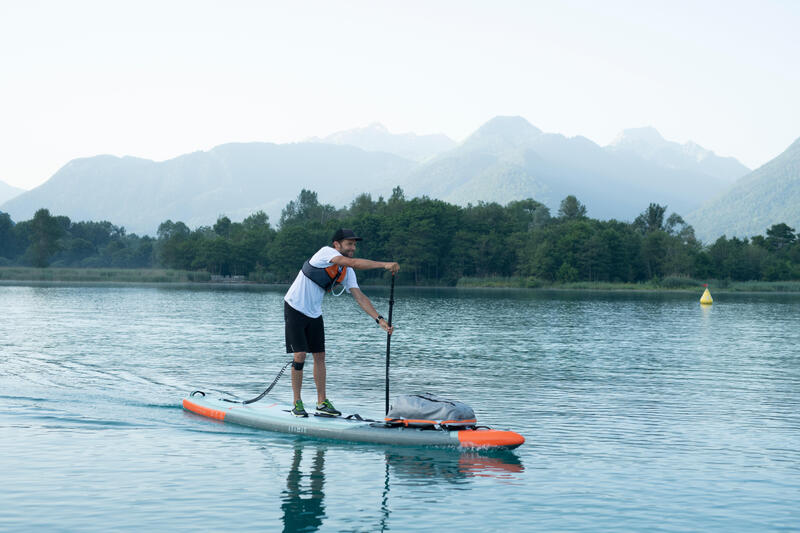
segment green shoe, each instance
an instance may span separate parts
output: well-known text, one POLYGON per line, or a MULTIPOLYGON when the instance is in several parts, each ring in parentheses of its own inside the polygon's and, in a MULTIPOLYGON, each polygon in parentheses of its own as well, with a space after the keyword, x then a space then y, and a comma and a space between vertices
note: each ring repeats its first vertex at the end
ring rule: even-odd
POLYGON ((292 414, 297 417, 308 417, 308 413, 305 411, 303 403, 301 400, 295 401, 295 403, 291 411, 292 414))
POLYGON ((336 409, 334 407, 330 401, 326 398, 323 402, 316 405, 316 413, 332 416, 341 416, 342 413, 336 409))

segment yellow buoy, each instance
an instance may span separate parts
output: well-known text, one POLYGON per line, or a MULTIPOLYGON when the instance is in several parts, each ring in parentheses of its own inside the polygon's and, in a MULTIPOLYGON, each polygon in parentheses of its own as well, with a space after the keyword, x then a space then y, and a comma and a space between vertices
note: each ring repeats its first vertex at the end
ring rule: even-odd
POLYGON ((707 284, 704 284, 705 290, 700 300, 701 305, 711 305, 713 302, 710 292, 707 286, 707 284))

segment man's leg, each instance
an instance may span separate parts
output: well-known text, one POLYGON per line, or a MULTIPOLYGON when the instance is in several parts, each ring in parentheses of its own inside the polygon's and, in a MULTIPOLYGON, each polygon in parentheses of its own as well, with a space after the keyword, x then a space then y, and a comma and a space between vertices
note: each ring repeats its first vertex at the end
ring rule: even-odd
POLYGON ((340 416, 342 413, 335 408, 326 396, 326 376, 325 351, 313 353, 314 359, 314 368, 313 373, 316 386, 318 399, 316 409, 318 413, 323 413, 330 416, 340 416))
POLYGON ((326 398, 326 375, 325 356, 325 352, 313 353, 314 362, 313 375, 317 391, 318 400, 317 401, 318 404, 322 403, 326 398))
MULTIPOLYGON (((297 370, 293 364, 291 378, 293 394, 295 403, 301 400, 301 394, 303 371, 301 370, 297 370)), ((294 362, 299 363, 304 363, 306 356, 306 352, 294 352, 293 357, 294 362)), ((314 372, 316 378, 316 364, 314 372)))

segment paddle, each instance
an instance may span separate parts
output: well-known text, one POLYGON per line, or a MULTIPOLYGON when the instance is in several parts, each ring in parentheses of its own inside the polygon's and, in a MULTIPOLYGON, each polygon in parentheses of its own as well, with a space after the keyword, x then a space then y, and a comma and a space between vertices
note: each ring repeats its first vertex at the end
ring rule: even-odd
MULTIPOLYGON (((385 414, 388 415, 389 407, 389 378, 390 356, 390 352, 391 334, 387 333, 386 362, 385 393, 385 414)), ((394 299, 395 274, 392 274, 390 294, 389 307, 388 325, 391 329, 392 321, 392 315, 394 299)))

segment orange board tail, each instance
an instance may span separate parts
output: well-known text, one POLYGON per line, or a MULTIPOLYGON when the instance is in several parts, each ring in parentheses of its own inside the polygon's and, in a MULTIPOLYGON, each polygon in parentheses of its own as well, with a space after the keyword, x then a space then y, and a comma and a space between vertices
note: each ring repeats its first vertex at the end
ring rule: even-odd
POLYGON ((459 431, 458 435, 461 447, 506 447, 511 448, 519 446, 525 442, 524 437, 512 431, 490 430, 459 431))

